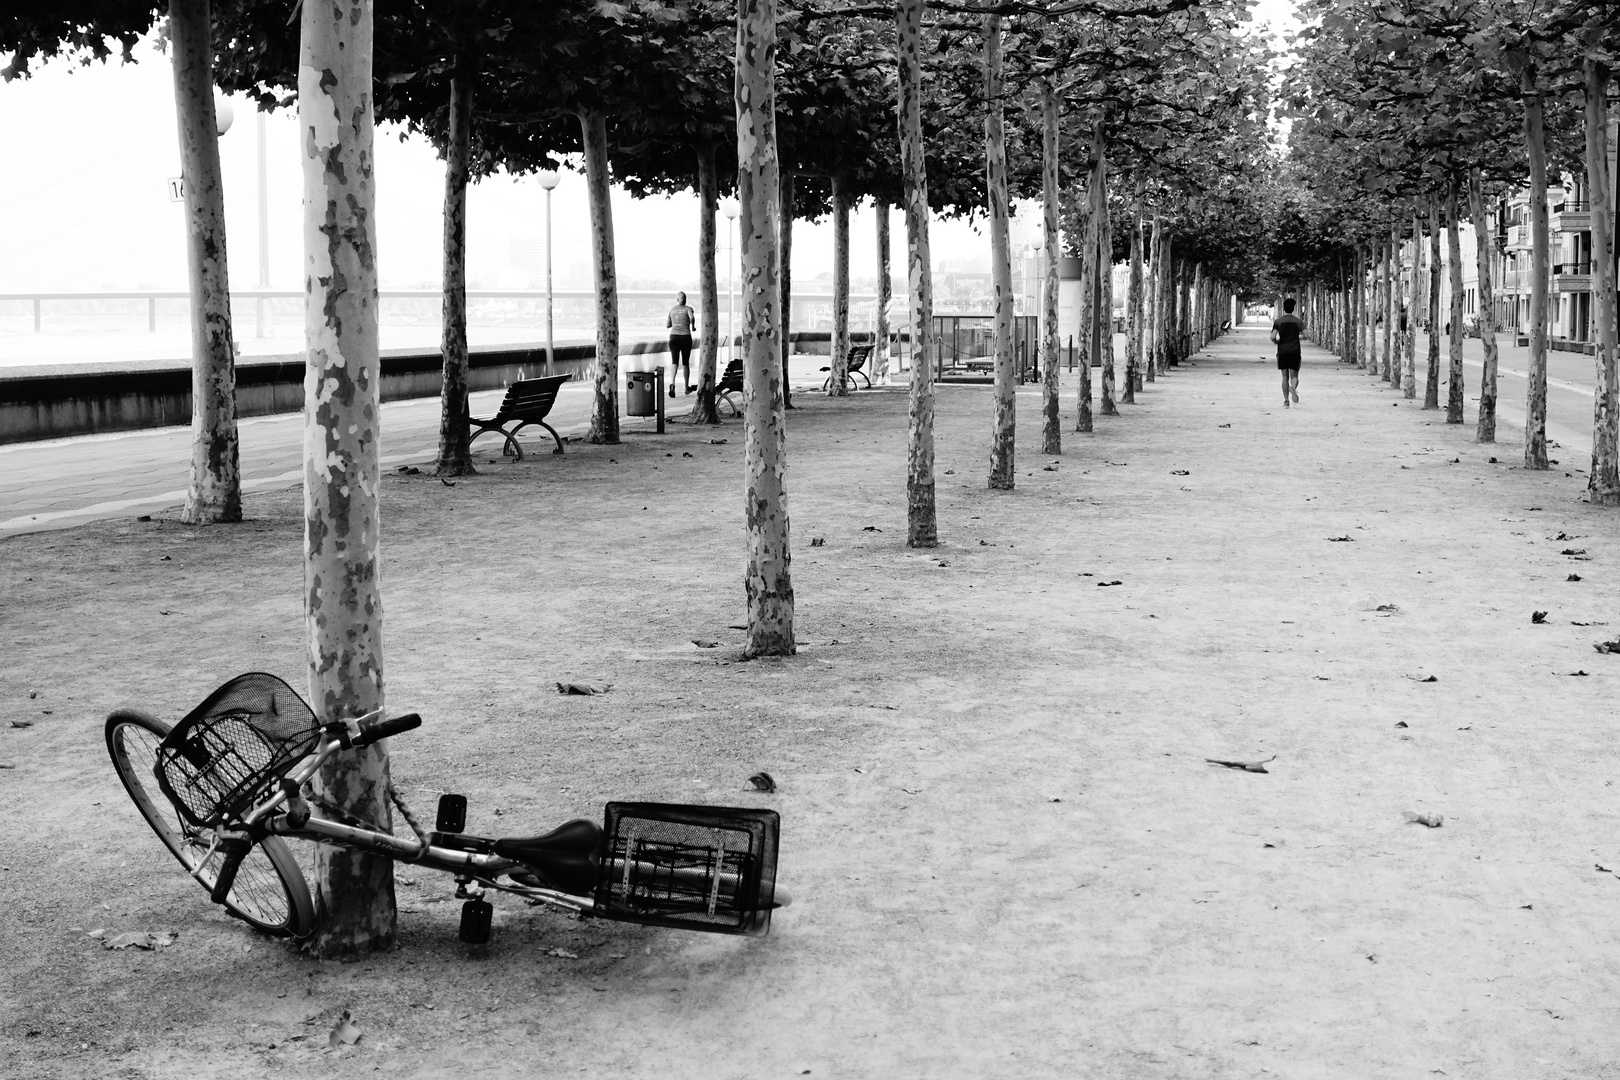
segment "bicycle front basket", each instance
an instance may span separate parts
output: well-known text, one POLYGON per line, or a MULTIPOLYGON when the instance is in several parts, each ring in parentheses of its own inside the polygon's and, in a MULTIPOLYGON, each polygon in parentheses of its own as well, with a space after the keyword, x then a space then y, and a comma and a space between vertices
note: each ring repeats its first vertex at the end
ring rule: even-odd
POLYGON ((154 770, 161 790, 192 825, 212 827, 233 819, 271 789, 274 783, 318 744, 321 728, 307 704, 282 679, 263 673, 248 673, 229 680, 178 723, 159 745, 154 770))
POLYGON ((774 810, 647 803, 614 802, 606 805, 601 874, 591 914, 616 920, 719 933, 762 935, 768 933, 774 897, 780 819, 774 810))

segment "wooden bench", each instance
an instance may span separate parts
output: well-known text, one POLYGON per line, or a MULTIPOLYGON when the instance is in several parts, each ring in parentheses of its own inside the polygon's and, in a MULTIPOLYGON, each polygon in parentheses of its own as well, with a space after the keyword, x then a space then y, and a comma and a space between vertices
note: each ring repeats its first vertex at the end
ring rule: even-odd
MULTIPOLYGON (((866 384, 867 388, 871 388, 870 380, 862 369, 871 355, 874 346, 870 344, 851 345, 846 361, 845 381, 850 391, 860 388, 855 384, 854 376, 859 376, 866 384)), ((825 391, 830 388, 832 377, 830 366, 819 369, 829 373, 821 388, 825 391)))
POLYGON ((551 434, 556 444, 555 454, 564 453, 562 440, 556 431, 544 420, 554 405, 560 387, 572 378, 570 374, 520 380, 509 385, 497 413, 487 420, 468 416, 469 425, 476 428, 469 436, 469 444, 480 435, 492 431, 502 434, 505 440, 505 452, 519 460, 524 456, 516 438, 518 432, 528 425, 539 425, 551 434))
POLYGON ((743 360, 734 358, 728 364, 716 387, 716 403, 723 400, 732 411, 734 416, 740 416, 740 409, 729 395, 734 392, 741 395, 744 385, 744 377, 743 360))

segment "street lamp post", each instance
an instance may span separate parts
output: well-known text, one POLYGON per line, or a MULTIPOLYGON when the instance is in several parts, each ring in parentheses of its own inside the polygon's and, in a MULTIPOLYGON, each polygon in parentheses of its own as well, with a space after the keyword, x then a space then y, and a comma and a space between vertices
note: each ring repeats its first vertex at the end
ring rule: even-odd
POLYGON ((721 209, 728 221, 727 255, 728 265, 728 322, 727 355, 728 362, 735 357, 735 302, 734 283, 736 263, 734 252, 735 224, 739 209, 736 200, 728 198, 721 204, 721 209))
POLYGON ((546 194, 546 272, 547 314, 546 319, 547 333, 546 374, 553 375, 554 351, 553 287, 552 262, 552 227, 551 194, 561 179, 557 171, 550 170, 539 173, 539 181, 546 194))

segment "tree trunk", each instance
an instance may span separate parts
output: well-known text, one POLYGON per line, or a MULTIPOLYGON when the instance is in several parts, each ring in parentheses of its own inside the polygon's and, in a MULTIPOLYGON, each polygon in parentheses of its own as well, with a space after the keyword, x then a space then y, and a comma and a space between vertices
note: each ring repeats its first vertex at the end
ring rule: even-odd
POLYGON ((1155 210, 1148 249, 1149 255, 1149 266, 1145 304, 1147 320, 1142 351, 1145 382, 1155 382, 1157 375, 1157 345, 1161 332, 1159 299, 1162 291, 1162 231, 1159 213, 1155 210))
POLYGON ((1408 301, 1406 322, 1407 330, 1402 386, 1404 399, 1416 400, 1415 341, 1418 322, 1417 318, 1421 289, 1422 247, 1422 230, 1419 218, 1414 211, 1412 224, 1413 263, 1412 294, 1408 301))
POLYGON ((1112 240, 1107 199, 1107 165, 1104 121, 1099 117, 1093 125, 1093 183, 1091 189, 1093 215, 1096 221, 1097 241, 1098 309, 1094 317, 1100 329, 1098 343, 1101 360, 1100 411, 1103 416, 1118 415, 1114 392, 1115 388, 1112 311, 1112 240))
POLYGON ((1490 262, 1490 242, 1491 232, 1479 168, 1470 170, 1468 181, 1469 208, 1476 239, 1476 254, 1478 321, 1483 351, 1483 365, 1476 433, 1477 441, 1486 443, 1495 442, 1498 359, 1490 262))
POLYGON ((1083 236, 1081 254, 1080 301, 1080 340, 1078 344, 1077 417, 1075 432, 1080 433, 1091 432, 1094 425, 1092 407, 1092 364, 1100 355, 1100 340, 1096 315, 1097 307, 1098 277, 1096 270, 1097 218, 1092 208, 1088 187, 1086 198, 1078 201, 1083 236))
POLYGON ((1050 77, 1040 80, 1043 141, 1042 176, 1044 257, 1046 264, 1043 285, 1041 359, 1043 378, 1043 433, 1042 452, 1045 456, 1062 454, 1059 373, 1059 262, 1061 255, 1059 231, 1059 141, 1060 107, 1055 88, 1050 77))
POLYGON ((832 300, 833 323, 831 339, 831 367, 827 392, 834 397, 848 396, 847 367, 850 344, 850 296, 849 283, 850 255, 850 209, 847 180, 840 174, 830 177, 834 249, 832 276, 833 295, 832 300))
POLYGON ((1340 263, 1340 305, 1342 309, 1340 316, 1342 324, 1340 328, 1340 355, 1343 362, 1350 363, 1354 361, 1354 356, 1352 330, 1354 314, 1350 284, 1344 258, 1341 254, 1340 263))
MULTIPOLYGON (((1396 250, 1394 240, 1384 246, 1382 307, 1383 323, 1382 344, 1383 356, 1380 377, 1386 383, 1398 383, 1396 375, 1397 367, 1394 355, 1394 331, 1395 291, 1394 274, 1396 250)), ((1395 236, 1393 228, 1390 235, 1395 236)))
POLYGON ((1462 424, 1464 419, 1463 348, 1463 327, 1464 301, 1460 241, 1458 195, 1458 182, 1454 175, 1448 180, 1447 213, 1448 273, 1450 288, 1450 317, 1448 389, 1446 419, 1447 424, 1462 424))
POLYGON ((1162 246, 1161 266, 1158 272, 1159 312, 1155 337, 1156 364, 1161 375, 1168 371, 1175 330, 1174 321, 1174 286, 1176 279, 1176 262, 1173 249, 1173 242, 1167 230, 1164 236, 1162 246))
POLYGON ((1014 488, 1016 375, 1013 352, 1013 302, 1010 258, 1008 189, 1003 97, 1001 16, 985 15, 983 24, 986 113, 985 129, 986 192, 991 248, 991 266, 995 311, 994 348, 994 415, 988 486, 998 491, 1014 488))
POLYGON ((700 206, 699 255, 699 321, 697 404, 690 416, 690 423, 718 425, 721 421, 718 411, 718 297, 717 242, 718 181, 716 163, 716 146, 705 144, 696 149, 700 206))
MULTIPOLYGON (((306 356, 304 485, 305 537, 304 593, 310 703, 322 723, 359 716, 383 707, 382 609, 378 575, 379 511, 379 364, 373 161, 372 7, 368 0, 337 0, 302 8, 298 103, 303 173, 306 356)), ((388 948, 394 940, 396 913, 391 859, 328 845, 314 846, 317 929, 309 949, 319 957, 347 956, 388 948)), ((322 768, 317 786, 324 799, 386 831, 391 825, 387 742, 337 755, 322 768)))
POLYGON ((1427 297, 1428 325, 1427 369, 1423 410, 1438 409, 1440 308, 1441 279, 1440 234, 1440 213, 1438 196, 1431 195, 1429 221, 1430 253, 1427 297))
POLYGON ((776 142, 774 75, 776 43, 776 0, 737 0, 736 71, 734 89, 737 141, 740 249, 744 321, 745 516, 748 542, 748 560, 745 581, 748 617, 745 656, 792 655, 796 652, 793 623, 794 595, 790 577, 789 516, 785 486, 786 436, 782 389, 779 308, 782 293, 778 273, 778 209, 781 195, 776 142))
POLYGON ((786 411, 796 407, 792 404, 789 362, 792 351, 791 328, 792 302, 791 269, 792 238, 795 204, 795 173, 792 169, 781 168, 779 174, 779 199, 778 222, 779 246, 779 272, 781 284, 780 316, 782 333, 781 352, 781 365, 783 406, 786 411))
POLYGON ((188 280, 191 303, 193 398, 191 475, 182 520, 189 525, 241 521, 242 513, 235 387, 235 350, 230 309, 223 189, 213 97, 210 0, 171 0, 169 25, 173 51, 173 74, 186 214, 188 280))
POLYGON ((451 80, 443 210, 443 253, 441 342, 442 362, 441 413, 438 456, 434 473, 441 476, 459 476, 475 473, 470 453, 468 390, 469 364, 466 317, 466 200, 469 175, 470 130, 477 71, 470 55, 458 54, 451 80))
POLYGON ((1123 403, 1135 404, 1135 393, 1141 379, 1140 363, 1143 332, 1141 307, 1143 288, 1142 209, 1140 183, 1134 203, 1130 239, 1130 265, 1127 298, 1126 382, 1123 403))
POLYGON ((932 294, 925 145, 921 122, 922 102, 921 22, 925 0, 896 0, 898 91, 898 135, 904 192, 907 239, 908 287, 910 291, 912 359, 909 390, 907 475, 908 547, 931 548, 937 545, 933 428, 934 404, 932 341, 932 294))
POLYGON ((876 245, 877 294, 875 319, 874 362, 874 381, 886 384, 890 381, 890 342, 891 332, 889 309, 892 302, 892 285, 890 225, 890 205, 881 198, 874 198, 876 245))
POLYGON ((1535 90, 1535 73, 1527 67, 1520 75, 1524 107, 1524 126, 1531 183, 1530 200, 1533 264, 1531 280, 1530 343, 1525 434, 1525 467, 1544 471, 1548 467, 1546 428, 1548 286, 1550 273, 1550 252, 1547 195, 1547 171, 1541 94, 1535 90))
POLYGON ((1620 415, 1620 376, 1617 372, 1617 313, 1612 186, 1607 160, 1607 98, 1611 72, 1607 65, 1590 57, 1584 60, 1586 168, 1591 209, 1592 277, 1596 322, 1594 329, 1596 389, 1594 401, 1593 448, 1588 490, 1591 503, 1608 506, 1620 505, 1620 452, 1617 448, 1617 419, 1620 415))
POLYGON ((594 444, 616 444, 620 441, 617 392, 619 335, 615 245, 610 198, 610 176, 604 113, 588 110, 579 113, 592 230, 592 253, 596 303, 596 351, 592 368, 593 406, 587 441, 594 444))

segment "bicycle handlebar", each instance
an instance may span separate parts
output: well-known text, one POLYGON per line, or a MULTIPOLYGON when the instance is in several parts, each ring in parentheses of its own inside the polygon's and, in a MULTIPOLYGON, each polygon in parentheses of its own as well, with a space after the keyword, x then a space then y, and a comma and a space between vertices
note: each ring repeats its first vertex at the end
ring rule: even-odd
POLYGON ((418 728, 422 723, 421 717, 414 712, 389 719, 380 718, 362 721, 359 725, 359 735, 352 742, 353 746, 360 747, 372 744, 382 739, 418 728))

